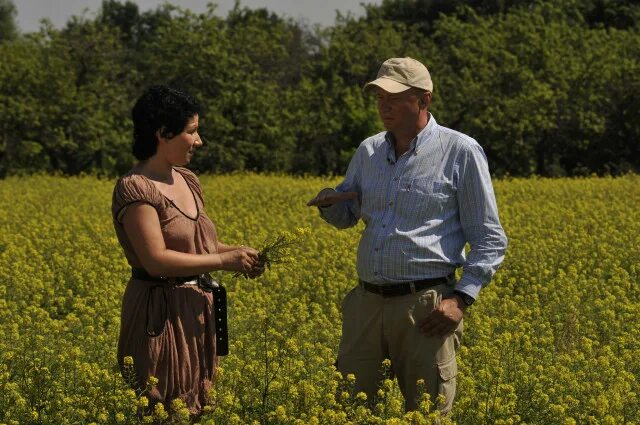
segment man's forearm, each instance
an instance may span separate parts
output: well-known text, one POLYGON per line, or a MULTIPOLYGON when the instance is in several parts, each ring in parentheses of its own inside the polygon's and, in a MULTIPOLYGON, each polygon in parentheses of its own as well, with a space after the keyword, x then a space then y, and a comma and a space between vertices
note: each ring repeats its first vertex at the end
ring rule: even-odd
POLYGON ((481 289, 489 283, 493 276, 500 266, 504 259, 507 246, 507 239, 504 231, 498 223, 497 225, 487 226, 480 232, 471 236, 470 241, 471 249, 468 254, 467 260, 463 266, 463 275, 455 288, 460 291, 477 298, 481 289))
POLYGON ((349 207, 349 203, 354 201, 345 201, 326 207, 319 207, 320 215, 323 220, 337 228, 342 229, 348 228, 353 226, 357 223, 358 219, 352 212, 349 207))

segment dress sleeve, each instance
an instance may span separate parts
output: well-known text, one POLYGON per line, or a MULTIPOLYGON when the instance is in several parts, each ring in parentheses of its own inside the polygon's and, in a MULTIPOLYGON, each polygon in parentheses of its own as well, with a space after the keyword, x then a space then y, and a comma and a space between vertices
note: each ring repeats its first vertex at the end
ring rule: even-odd
POLYGON ((115 221, 121 223, 123 217, 128 207, 136 203, 145 203, 151 205, 158 211, 162 204, 162 199, 158 190, 154 187, 152 183, 147 180, 143 177, 138 175, 129 175, 121 178, 116 184, 113 195, 112 204, 112 213, 115 221))
POLYGON ((204 200, 200 183, 198 177, 190 170, 186 168, 182 167, 175 167, 179 172, 185 179, 187 183, 191 188, 195 194, 199 197, 201 204, 204 205, 204 200))

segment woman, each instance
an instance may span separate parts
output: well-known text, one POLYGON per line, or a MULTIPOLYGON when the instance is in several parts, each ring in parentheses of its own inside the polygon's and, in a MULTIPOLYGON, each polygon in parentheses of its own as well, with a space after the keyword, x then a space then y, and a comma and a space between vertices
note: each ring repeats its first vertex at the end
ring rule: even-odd
POLYGON ((112 197, 112 212, 115 230, 132 270, 132 276, 126 288, 123 299, 118 354, 120 368, 124 371, 124 357, 132 357, 137 389, 144 388, 151 375, 159 380, 146 394, 152 404, 179 398, 184 401, 192 414, 198 414, 206 403, 207 392, 213 381, 218 354, 226 354, 226 314, 223 290, 205 274, 213 270, 237 271, 255 278, 265 270, 259 266, 258 252, 251 248, 226 245, 218 241, 215 226, 205 213, 202 193, 198 178, 184 166, 189 163, 196 149, 203 145, 198 133, 199 107, 189 95, 165 86, 154 86, 147 90, 137 101, 132 111, 134 130, 133 154, 139 161, 129 172, 118 180, 112 197))

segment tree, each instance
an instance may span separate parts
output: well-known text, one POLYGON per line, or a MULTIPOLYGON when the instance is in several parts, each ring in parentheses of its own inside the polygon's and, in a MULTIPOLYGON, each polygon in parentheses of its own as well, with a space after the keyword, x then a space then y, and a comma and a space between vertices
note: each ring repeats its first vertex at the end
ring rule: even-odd
POLYGON ((137 4, 128 0, 124 4, 117 0, 103 0, 100 12, 97 19, 98 24, 108 26, 118 31, 123 42, 127 47, 136 51, 140 49, 142 44, 152 39, 160 27, 172 19, 171 14, 175 9, 172 5, 165 4, 155 9, 140 13, 139 8, 137 4))
POLYGON ((381 63, 389 57, 412 56, 429 66, 435 85, 432 111, 441 124, 469 134, 484 147, 495 175, 578 175, 592 172, 617 174, 640 169, 640 126, 635 118, 640 114, 640 36, 636 3, 629 0, 537 0, 386 0, 379 6, 368 6, 365 18, 339 17, 334 27, 314 30, 263 9, 252 10, 237 4, 225 19, 216 15, 213 4, 206 13, 197 14, 168 5, 142 13, 133 1, 104 0, 97 19, 73 17, 61 31, 45 24, 39 32, 3 40, 0 51, 0 176, 41 170, 76 174, 84 172, 115 175, 128 170, 134 160, 130 152, 131 136, 130 110, 136 98, 151 84, 163 83, 184 88, 202 103, 201 132, 206 142, 191 166, 206 172, 227 172, 238 170, 324 174, 343 174, 355 148, 364 138, 383 129, 373 101, 362 93, 362 85, 373 78, 381 63))
POLYGON ((17 27, 15 21, 15 17, 17 13, 15 6, 11 0, 0 0, 0 43, 6 40, 10 40, 15 39, 18 33, 17 27))
POLYGON ((531 175, 572 175, 593 172, 620 172, 624 169, 638 169, 639 161, 631 153, 637 151, 637 144, 625 122, 632 113, 637 113, 637 79, 633 78, 638 66, 638 34, 634 32, 590 28, 580 24, 560 6, 542 4, 529 10, 516 10, 502 17, 479 17, 470 10, 464 21, 456 17, 444 17, 435 25, 434 40, 439 47, 436 75, 440 74, 441 94, 446 100, 442 110, 443 122, 468 133, 483 145, 496 174, 531 175), (619 99, 612 96, 612 90, 621 90, 619 99))

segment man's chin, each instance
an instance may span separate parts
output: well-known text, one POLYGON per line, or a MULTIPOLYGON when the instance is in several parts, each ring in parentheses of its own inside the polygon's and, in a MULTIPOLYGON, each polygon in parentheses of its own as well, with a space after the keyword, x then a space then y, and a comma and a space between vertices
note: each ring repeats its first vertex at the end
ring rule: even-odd
POLYGON ((394 120, 392 119, 385 119, 381 117, 382 118, 380 118, 382 122, 384 127, 388 130, 392 130, 392 129, 394 126, 394 120))
POLYGON ((393 132, 393 131, 395 127, 389 122, 384 122, 383 120, 383 125, 386 130, 389 131, 393 132))

